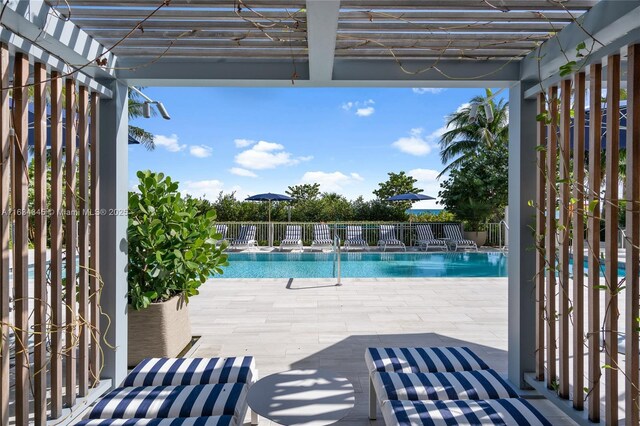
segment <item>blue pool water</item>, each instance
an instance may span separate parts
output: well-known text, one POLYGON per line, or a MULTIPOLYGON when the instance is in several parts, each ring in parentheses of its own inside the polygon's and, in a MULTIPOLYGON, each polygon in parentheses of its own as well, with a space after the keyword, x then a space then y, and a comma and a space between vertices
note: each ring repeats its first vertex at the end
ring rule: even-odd
MULTIPOLYGON (((346 278, 401 277, 507 277, 507 256, 503 253, 379 253, 355 252, 357 253, 341 253, 341 275, 346 278)), ((229 253, 229 264, 224 273, 217 278, 327 278, 336 277, 335 253, 229 253)), ((619 264, 618 275, 622 278, 625 274, 624 264, 619 264)), ((585 275, 587 272, 587 265, 585 261, 585 275)), ((601 275, 605 269, 601 266, 601 275)))
MULTIPOLYGON (((507 257, 502 253, 358 253, 341 253, 341 275, 346 278, 355 277, 371 278, 376 277, 507 277, 507 257)), ((229 267, 225 268, 223 278, 330 278, 335 276, 334 253, 229 253, 229 267)))

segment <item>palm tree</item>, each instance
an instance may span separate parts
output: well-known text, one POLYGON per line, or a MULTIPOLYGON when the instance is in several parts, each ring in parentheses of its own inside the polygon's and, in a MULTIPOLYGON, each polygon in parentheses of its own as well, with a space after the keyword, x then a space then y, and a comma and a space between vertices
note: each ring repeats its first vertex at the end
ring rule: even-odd
POLYGON ((447 121, 447 130, 439 140, 441 161, 447 165, 438 177, 451 170, 460 168, 467 159, 475 156, 482 149, 506 145, 508 138, 508 104, 504 99, 497 102, 491 98, 493 92, 486 88, 486 96, 477 96, 472 99, 469 105, 448 116, 447 121), (493 113, 493 120, 488 122, 483 104, 489 105, 493 113), (470 116, 472 104, 478 104, 476 120, 472 120, 470 116))
MULTIPOLYGON (((129 135, 138 141, 149 150, 155 150, 154 138, 153 134, 139 127, 129 124, 128 129, 129 135)), ((129 90, 128 105, 128 113, 129 119, 139 118, 143 116, 143 107, 144 101, 138 93, 132 90, 129 90)), ((152 108, 150 113, 154 116, 157 115, 157 111, 152 108)))

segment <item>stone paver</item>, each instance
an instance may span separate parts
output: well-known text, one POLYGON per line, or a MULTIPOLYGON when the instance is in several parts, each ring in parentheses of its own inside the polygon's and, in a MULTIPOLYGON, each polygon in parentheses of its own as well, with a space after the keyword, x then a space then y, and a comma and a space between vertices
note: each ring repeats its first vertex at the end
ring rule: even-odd
MULTIPOLYGON (((367 372, 364 362, 365 347, 374 346, 469 346, 492 367, 506 375, 507 358, 507 279, 438 278, 434 279, 370 280, 344 279, 342 287, 333 286, 331 280, 294 279, 287 290, 288 279, 264 279, 260 280, 222 279, 211 280, 201 287, 201 294, 190 301, 193 334, 202 336, 195 356, 219 356, 254 355, 260 376, 291 369, 318 368, 331 370, 351 379, 356 393, 356 407, 339 425, 382 425, 383 420, 369 421, 367 416, 368 392, 367 372)), ((553 425, 574 424, 547 400, 533 401, 550 419, 553 425)), ((269 425, 269 421, 261 419, 260 425, 269 425)))

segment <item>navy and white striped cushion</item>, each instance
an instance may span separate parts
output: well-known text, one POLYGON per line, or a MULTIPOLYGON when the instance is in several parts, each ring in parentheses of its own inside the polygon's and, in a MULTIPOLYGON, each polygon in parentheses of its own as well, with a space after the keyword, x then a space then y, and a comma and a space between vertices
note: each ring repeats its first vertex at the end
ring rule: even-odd
POLYGON ((458 241, 460 241, 464 239, 460 227, 456 225, 444 225, 443 228, 445 233, 448 239, 449 238, 458 241))
POLYGON ((466 371, 489 369, 489 366, 467 347, 429 347, 421 348, 368 348, 365 353, 365 359, 370 373, 375 371, 402 372, 411 373, 426 372, 430 373, 441 372, 466 371))
POLYGON ((436 240, 434 236, 430 226, 428 225, 417 225, 416 227, 416 231, 418 238, 416 238, 420 241, 439 241, 441 240, 436 240))
POLYGON ((74 426, 231 426, 235 425, 233 416, 211 416, 207 417, 184 417, 180 418, 150 419, 91 419, 81 421, 74 426))
POLYGON ((477 400, 484 399, 515 398, 519 396, 513 388, 492 369, 483 370, 439 373, 410 373, 376 372, 371 377, 379 400, 444 400, 467 399, 477 400))
POLYGON ((247 384, 234 383, 236 384, 215 384, 180 386, 160 386, 116 388, 99 401, 93 408, 89 414, 89 419, 128 418, 169 418, 231 415, 239 419, 246 411, 247 384))
POLYGON ((380 238, 378 238, 382 241, 391 241, 393 242, 398 241, 396 237, 395 230, 395 226, 391 225, 380 225, 380 231, 379 229, 380 238))
POLYGON ((290 225, 292 226, 287 226, 285 232, 285 237, 282 242, 291 242, 296 243, 300 241, 298 240, 301 240, 302 231, 302 227, 298 225, 290 225))
POLYGON ((123 383, 122 387, 142 386, 214 384, 219 383, 253 383, 255 379, 255 363, 252 356, 244 357, 216 358, 149 358, 144 360, 139 364, 128 374, 123 383))
POLYGON ((325 224, 314 224, 314 244, 331 244, 334 242, 331 238, 330 233, 329 226, 325 224))
POLYGON ((550 422, 544 418, 540 412, 524 399, 516 398, 504 399, 485 400, 477 401, 470 400, 432 401, 385 401, 382 406, 382 411, 386 425, 410 426, 427 425, 438 426, 443 425, 496 425, 511 426, 515 425, 524 426, 552 426, 550 422))

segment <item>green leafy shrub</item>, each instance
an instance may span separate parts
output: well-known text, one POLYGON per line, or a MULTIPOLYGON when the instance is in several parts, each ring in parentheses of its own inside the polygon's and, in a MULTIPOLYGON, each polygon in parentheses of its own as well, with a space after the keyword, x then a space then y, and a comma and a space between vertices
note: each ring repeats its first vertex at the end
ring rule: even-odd
POLYGON ((227 255, 223 253, 225 244, 216 247, 216 243, 222 236, 217 233, 214 225, 216 216, 214 209, 203 211, 197 199, 182 197, 178 190, 178 183, 161 173, 155 173, 148 171, 141 171, 136 174, 140 181, 137 192, 129 192, 128 248, 129 252, 128 279, 129 284, 128 299, 135 310, 147 308, 151 303, 165 301, 178 294, 183 294, 188 302, 188 297, 199 294, 198 288, 213 274, 223 274, 222 266, 228 266, 227 255))

